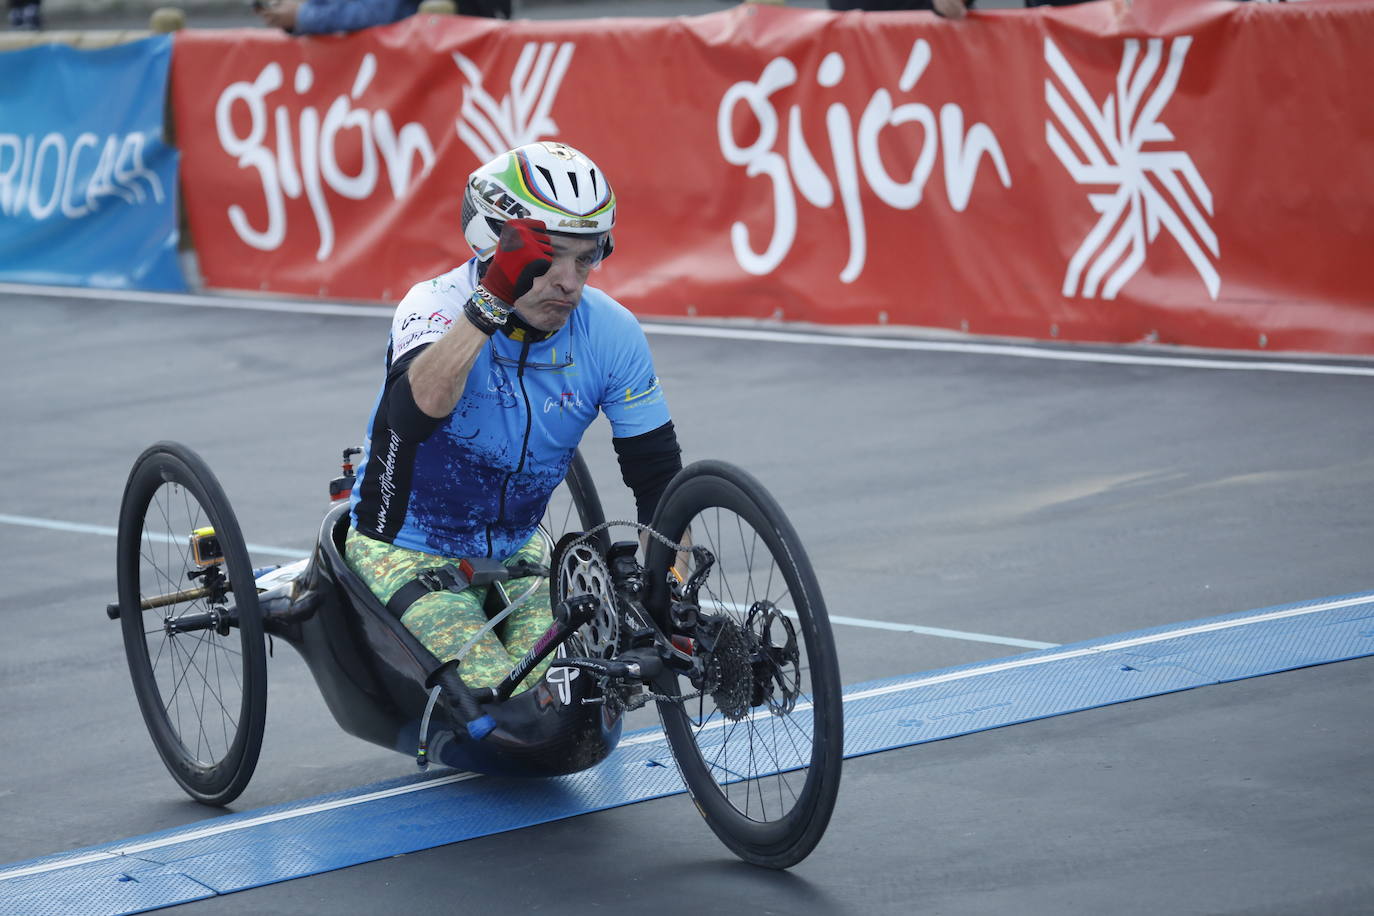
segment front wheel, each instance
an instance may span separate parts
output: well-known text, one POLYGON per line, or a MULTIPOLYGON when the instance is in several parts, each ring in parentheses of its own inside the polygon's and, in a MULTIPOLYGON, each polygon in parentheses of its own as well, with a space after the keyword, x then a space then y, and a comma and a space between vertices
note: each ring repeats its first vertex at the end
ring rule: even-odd
POLYGON ((120 619, 133 686, 148 730, 168 770, 190 796, 207 805, 225 805, 244 790, 256 765, 265 726, 266 674, 263 627, 254 576, 238 523, 218 482, 200 457, 183 445, 164 441, 147 449, 133 465, 123 496, 116 547, 120 619))
MULTIPOLYGON (((749 863, 783 869, 803 860, 815 847, 828 824, 837 797, 843 754, 841 684, 827 612, 812 568, 794 530, 773 498, 754 477, 731 465, 715 461, 695 463, 678 474, 662 497, 653 528, 670 540, 705 547, 714 558, 698 593, 699 619, 677 635, 689 637, 702 664, 694 676, 665 673, 654 686, 668 698, 658 701, 663 727, 686 784, 709 826, 732 851, 749 863)), ((652 588, 662 589, 675 562, 689 584, 698 570, 668 547, 654 540, 645 563, 652 588)), ((651 597, 651 605, 663 606, 662 594, 651 597)))

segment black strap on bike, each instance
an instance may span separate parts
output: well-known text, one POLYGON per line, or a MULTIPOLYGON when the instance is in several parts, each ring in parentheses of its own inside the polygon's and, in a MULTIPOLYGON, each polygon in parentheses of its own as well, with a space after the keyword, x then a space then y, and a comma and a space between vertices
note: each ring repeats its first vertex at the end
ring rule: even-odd
POLYGON ((448 565, 421 570, 416 577, 396 591, 386 604, 387 610, 399 619, 417 601, 431 593, 444 590, 460 592, 469 587, 471 583, 467 577, 457 565, 448 565))
POLYGON ((550 567, 521 560, 505 568, 508 572, 509 579, 519 579, 533 576, 546 577, 550 574, 550 567))
POLYGON ((484 585, 537 575, 548 576, 548 567, 521 561, 508 567, 491 558, 467 558, 451 564, 419 570, 415 578, 398 589, 386 604, 387 610, 399 619, 417 601, 429 594, 439 591, 460 592, 470 587, 484 585))

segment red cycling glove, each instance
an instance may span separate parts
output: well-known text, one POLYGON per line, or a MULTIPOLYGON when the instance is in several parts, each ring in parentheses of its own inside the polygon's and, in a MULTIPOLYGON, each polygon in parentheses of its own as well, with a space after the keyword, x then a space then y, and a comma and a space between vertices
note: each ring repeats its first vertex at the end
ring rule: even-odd
POLYGON ((530 291, 535 280, 551 268, 554 254, 550 238, 542 221, 533 219, 511 219, 504 224, 496 250, 481 282, 485 289, 508 306, 513 306, 517 300, 530 291))

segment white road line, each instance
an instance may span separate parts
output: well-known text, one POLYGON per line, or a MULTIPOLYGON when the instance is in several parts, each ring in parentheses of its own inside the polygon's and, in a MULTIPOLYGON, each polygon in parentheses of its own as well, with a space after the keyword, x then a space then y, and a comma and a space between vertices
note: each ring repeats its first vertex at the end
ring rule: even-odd
MULTIPOLYGON (((917 633, 926 635, 1028 648, 1049 648, 1057 644, 1037 642, 1015 638, 935 628, 840 616, 830 616, 831 623, 859 627, 917 633)), ((0 514, 0 523, 76 533, 117 537, 117 528, 14 515, 0 514)), ((297 559, 309 556, 310 551, 250 543, 246 545, 251 555, 261 555, 297 559)), ((173 536, 150 534, 149 538, 160 543, 181 543, 173 536)))
POLYGON ((644 323, 645 332, 667 335, 787 343, 808 345, 972 354, 1058 361, 1197 369, 1282 372, 1304 374, 1374 377, 1374 366, 1359 366, 1265 360, 1182 357, 1133 353, 1098 352, 1009 344, 879 338, 830 334, 644 323))
POLYGON ((829 619, 833 623, 865 628, 914 633, 922 635, 987 643, 1033 649, 1047 649, 1056 647, 1060 644, 949 629, 863 619, 839 615, 830 615, 829 619))
MULTIPOLYGON (((842 615, 828 614, 831 623, 856 627, 908 633, 1033 649, 1044 649, 1055 648, 1060 644, 957 630, 859 618, 842 615)), ((747 615, 751 608, 740 604, 706 598, 700 600, 701 607, 712 607, 736 614, 747 615)), ((782 613, 795 620, 799 618, 794 610, 783 606, 782 613)))
MULTIPOLYGON (((118 532, 117 528, 14 515, 0 514, 0 523, 51 530, 111 537, 117 537, 118 532)), ((245 544, 250 554, 260 554, 295 559, 309 556, 310 552, 305 550, 254 544, 245 544)), ((170 535, 147 533, 146 538, 159 543, 181 543, 181 540, 170 535)))
POLYGON ((217 308, 287 313, 392 318, 396 307, 251 297, 242 295, 219 295, 162 293, 142 291, 93 289, 77 287, 57 287, 7 283, 0 283, 0 294, 92 300, 102 303, 113 302, 127 302, 143 304, 217 308))
MULTIPOLYGON (((967 341, 942 341, 887 337, 870 337, 817 330, 809 332, 706 326, 687 322, 681 323, 641 322, 646 333, 659 335, 799 344, 803 345, 971 354, 1056 361, 1211 370, 1252 371, 1341 376, 1374 377, 1374 366, 1268 359, 1257 353, 1255 358, 1240 359, 1202 356, 1192 357, 1116 352, 1095 352, 1059 345, 1055 347, 967 341)), ((0 283, 0 295, 44 297, 292 313, 387 318, 394 315, 395 307, 252 297, 240 295, 180 294, 0 283)), ((1369 362, 1366 358, 1355 356, 1328 357, 1317 355, 1313 359, 1340 359, 1350 362, 1369 362)))

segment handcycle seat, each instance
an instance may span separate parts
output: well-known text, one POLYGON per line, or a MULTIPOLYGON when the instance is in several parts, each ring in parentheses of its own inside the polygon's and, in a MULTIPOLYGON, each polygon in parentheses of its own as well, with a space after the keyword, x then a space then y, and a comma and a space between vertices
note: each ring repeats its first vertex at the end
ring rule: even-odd
MULTIPOLYGON (((332 507, 323 521, 315 550, 287 615, 296 622, 282 635, 296 646, 308 663, 330 710, 342 728, 355 736, 403 752, 414 752, 420 741, 420 725, 428 699, 427 681, 441 664, 376 597, 344 558, 344 543, 351 521, 347 504, 332 507)), ((549 776, 578 771, 604 759, 618 742, 623 721, 603 706, 581 701, 595 698, 594 679, 573 669, 553 668, 531 689, 482 708, 496 719, 497 728, 482 742, 455 736, 446 720, 430 726, 429 757, 445 764, 469 770, 507 775, 549 776)))

